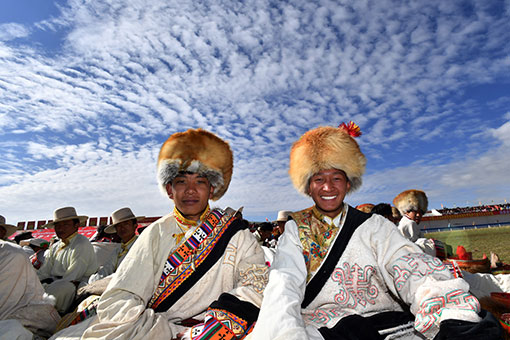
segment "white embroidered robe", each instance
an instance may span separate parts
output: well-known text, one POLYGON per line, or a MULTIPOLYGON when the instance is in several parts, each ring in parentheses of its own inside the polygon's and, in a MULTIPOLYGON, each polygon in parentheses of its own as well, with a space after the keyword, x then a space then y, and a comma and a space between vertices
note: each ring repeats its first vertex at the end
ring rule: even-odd
MULTIPOLYGON (((453 318, 470 321, 480 321, 476 311, 479 306, 478 301, 468 293, 469 285, 463 280, 454 278, 441 261, 421 252, 417 246, 403 237, 391 222, 379 215, 373 215, 356 229, 336 267, 317 297, 305 309, 301 308, 306 286, 307 269, 296 222, 288 221, 281 237, 270 272, 258 320, 250 339, 263 340, 289 340, 324 339, 317 329, 324 327, 331 328, 343 317, 354 314, 368 316, 387 311, 403 311, 398 299, 410 306, 410 310, 416 317, 415 328, 421 331, 426 337, 431 338, 437 333, 439 323, 443 319, 453 318), (427 313, 434 300, 446 301, 448 305, 442 309, 442 319, 437 314, 427 313), (461 305, 455 306, 457 300, 461 305)), ((405 339, 422 338, 416 332, 405 339)), ((343 220, 336 219, 334 224, 342 228, 343 220)), ((334 222, 329 218, 328 223, 334 222)))
MULTIPOLYGON (((264 254, 257 241, 248 230, 241 230, 232 237, 224 253, 220 258, 194 286, 189 290, 166 312, 157 312, 146 307, 159 283, 165 262, 170 254, 193 233, 196 227, 190 228, 182 238, 178 236, 185 230, 176 221, 173 214, 168 214, 152 224, 141 234, 115 273, 107 289, 102 296, 98 306, 98 315, 86 323, 89 327, 80 339, 113 339, 146 340, 171 339, 186 328, 177 324, 181 321, 190 318, 202 320, 202 316, 211 303, 219 297, 221 293, 226 292, 259 307, 262 299, 262 293, 267 281, 267 267, 264 261, 264 254)), ((51 339, 79 339, 84 326, 79 324, 64 330, 51 339)))

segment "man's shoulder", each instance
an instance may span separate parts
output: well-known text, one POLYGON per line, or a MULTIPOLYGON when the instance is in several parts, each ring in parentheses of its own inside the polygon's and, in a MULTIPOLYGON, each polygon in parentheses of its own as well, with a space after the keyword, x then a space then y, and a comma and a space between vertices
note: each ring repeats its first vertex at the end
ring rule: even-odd
POLYGON ((311 218, 313 214, 312 213, 313 206, 312 206, 302 210, 290 213, 290 215, 294 221, 296 221, 297 224, 300 221, 307 220, 311 218))

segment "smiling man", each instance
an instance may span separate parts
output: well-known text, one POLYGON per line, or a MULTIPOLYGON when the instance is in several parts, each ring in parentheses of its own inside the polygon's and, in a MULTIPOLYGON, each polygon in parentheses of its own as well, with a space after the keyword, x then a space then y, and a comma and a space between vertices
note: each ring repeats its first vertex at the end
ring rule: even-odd
POLYGON ((289 173, 295 187, 302 193, 311 197, 314 203, 312 207, 291 214, 292 220, 287 222, 275 255, 258 320, 251 338, 258 340, 278 339, 317 340, 421 339, 428 338, 447 339, 450 333, 464 333, 463 339, 498 339, 500 330, 495 319, 485 313, 480 314, 479 302, 468 292, 469 286, 463 279, 454 278, 442 262, 421 252, 417 246, 403 237, 393 223, 381 216, 368 214, 353 208, 344 202, 345 195, 360 187, 366 161, 357 143, 352 137, 360 135, 359 127, 352 123, 338 127, 322 127, 306 132, 291 148, 289 173))
MULTIPOLYGON (((267 268, 262 250, 255 239, 236 216, 236 211, 229 209, 210 208, 209 199, 216 200, 223 196, 229 186, 233 167, 233 156, 229 145, 212 133, 199 129, 174 134, 162 145, 158 160, 158 179, 161 189, 174 203, 174 211, 150 225, 139 237, 113 276, 108 288, 101 297, 97 309, 97 316, 84 322, 88 328, 83 334, 82 339, 217 339, 242 339, 250 330, 257 316, 267 278, 267 268)), ((78 323, 54 337, 69 339, 79 335, 84 326, 78 323)))

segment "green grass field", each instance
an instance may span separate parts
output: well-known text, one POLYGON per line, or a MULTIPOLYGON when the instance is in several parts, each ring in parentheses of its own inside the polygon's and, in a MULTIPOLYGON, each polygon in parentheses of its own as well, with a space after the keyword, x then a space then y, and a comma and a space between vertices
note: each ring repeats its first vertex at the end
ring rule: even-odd
POLYGON ((451 246, 454 254, 458 245, 461 245, 465 247, 466 251, 472 252, 473 259, 481 259, 484 253, 490 258, 490 253, 491 251, 499 255, 501 262, 510 263, 510 226, 487 228, 467 230, 459 230, 440 232, 425 233, 427 238, 432 238, 440 240, 451 246))

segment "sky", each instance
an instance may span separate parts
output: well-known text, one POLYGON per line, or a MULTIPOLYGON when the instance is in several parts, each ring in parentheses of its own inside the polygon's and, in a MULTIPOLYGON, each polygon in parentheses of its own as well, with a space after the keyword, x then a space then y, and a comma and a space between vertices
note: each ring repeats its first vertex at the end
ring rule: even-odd
POLYGON ((156 178, 156 160, 161 144, 173 133, 201 127, 228 141, 234 153, 234 174, 227 194, 211 206, 244 208, 244 217, 252 221, 275 220, 278 210, 299 210, 312 205, 311 199, 296 192, 287 173, 290 147, 305 132, 319 126, 337 126, 343 122, 355 121, 364 133, 356 139, 368 161, 362 187, 345 198, 349 204, 391 202, 398 193, 411 188, 426 191, 430 208, 502 203, 510 200, 510 1, 390 1, 386 0, 362 1, 258 1, 79 0, 59 1, 20 0, 3 2, 0 17, 0 213, 13 225, 19 221, 51 219, 54 209, 73 205, 81 215, 106 216, 121 207, 130 206, 136 215, 161 216, 171 211, 173 203, 159 191, 156 178))

